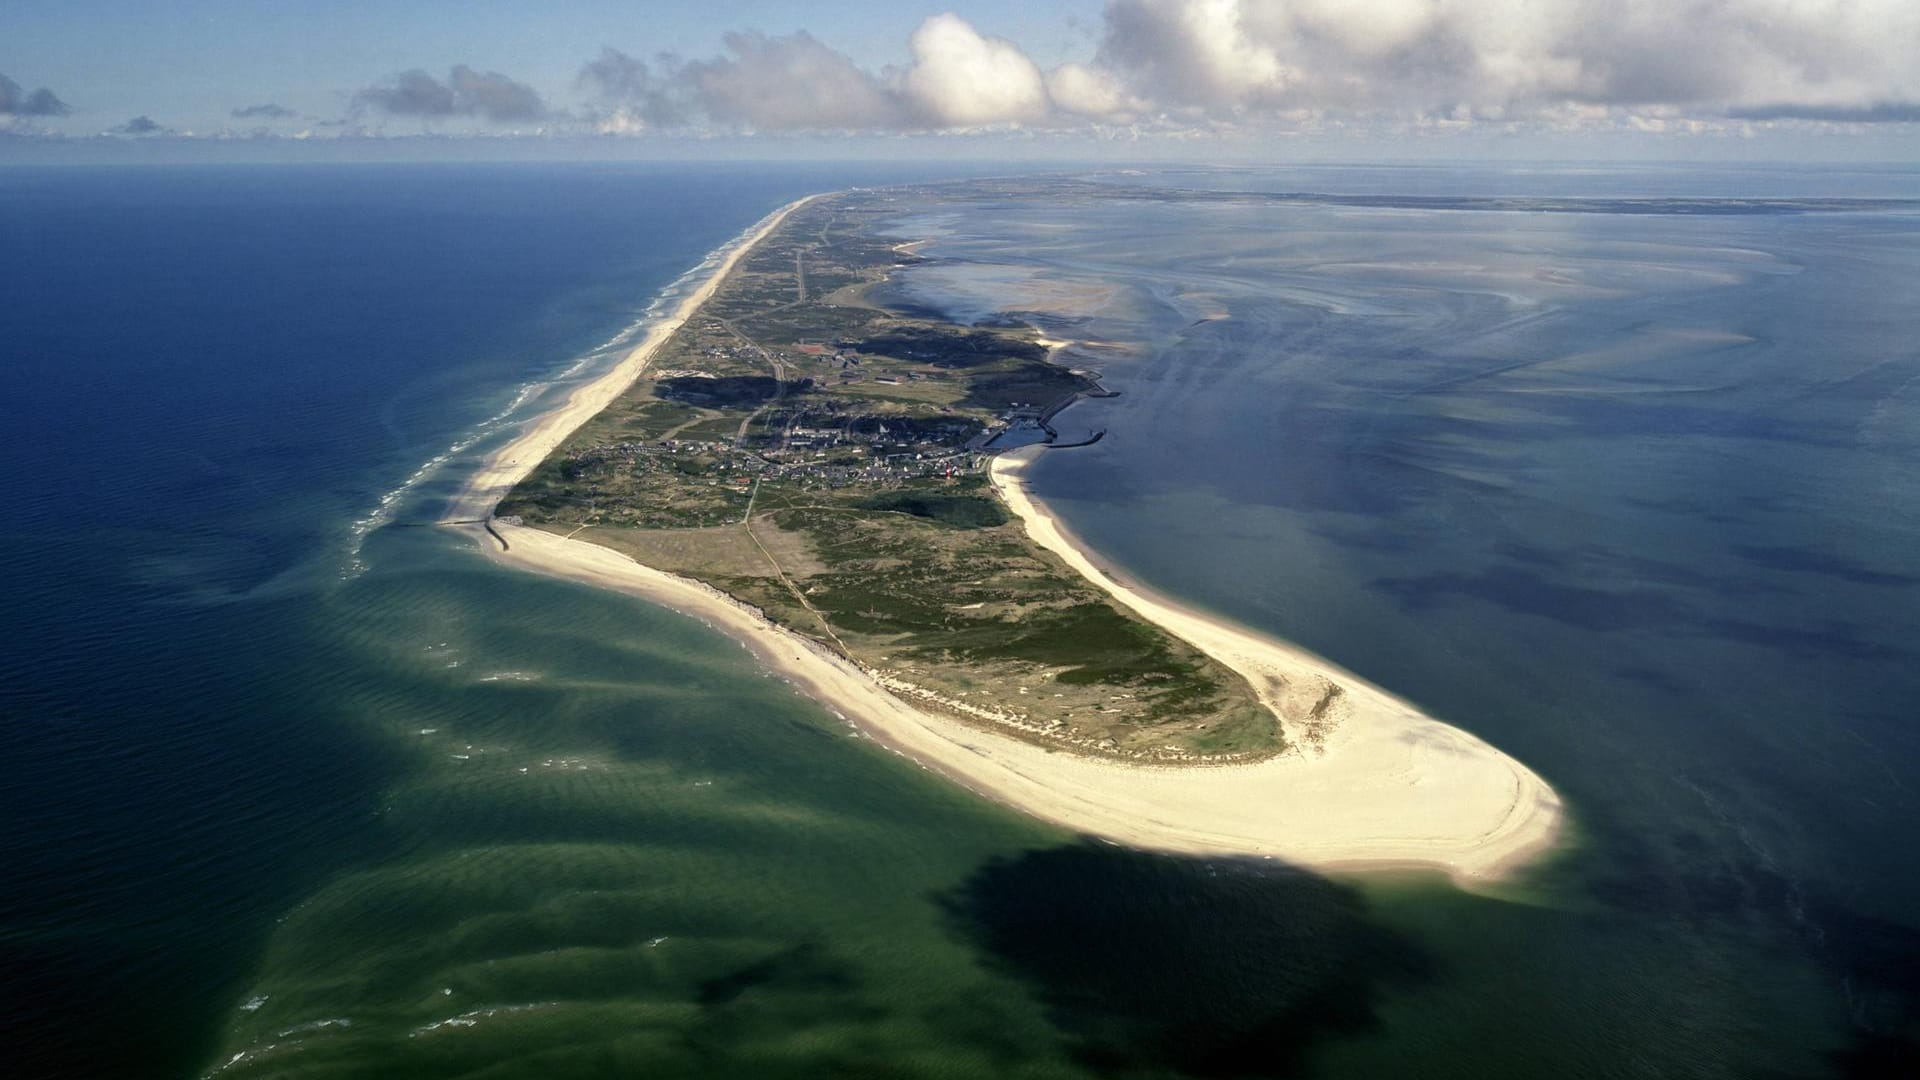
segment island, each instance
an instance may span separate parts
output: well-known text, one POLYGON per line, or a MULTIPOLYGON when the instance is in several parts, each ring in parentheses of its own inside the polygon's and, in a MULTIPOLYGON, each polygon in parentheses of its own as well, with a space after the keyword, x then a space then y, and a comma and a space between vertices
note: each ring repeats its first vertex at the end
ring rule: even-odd
POLYGON ((1560 801, 1538 776, 1486 743, 1303 651, 1182 605, 1099 563, 1023 484, 1022 471, 1035 456, 1098 440, 1104 432, 1061 433, 1060 413, 1081 398, 1111 394, 1096 371, 1062 362, 1064 345, 1017 319, 997 316, 964 326, 881 295, 893 274, 924 259, 924 243, 888 232, 906 207, 992 195, 992 183, 935 188, 859 190, 807 198, 779 210, 709 261, 698 284, 611 369, 541 417, 477 471, 447 511, 445 522, 476 531, 497 559, 665 602, 727 631, 858 730, 973 789, 1066 827, 1125 843, 1177 851, 1271 856, 1317 867, 1432 865, 1463 879, 1496 877, 1549 846, 1559 827, 1560 801))

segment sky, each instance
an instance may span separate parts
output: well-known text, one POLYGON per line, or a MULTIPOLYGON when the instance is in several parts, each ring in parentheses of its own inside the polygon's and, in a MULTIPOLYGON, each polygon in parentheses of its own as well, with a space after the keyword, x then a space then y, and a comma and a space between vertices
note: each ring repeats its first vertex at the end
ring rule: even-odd
POLYGON ((800 155, 1087 156, 1116 149, 1145 158, 1260 158, 1310 149, 1321 156, 1463 156, 1539 148, 1556 156, 1785 157, 1920 161, 1920 3, 1915 0, 956 0, 951 7, 887 0, 803 4, 785 0, 551 0, 538 4, 474 0, 7 0, 0 4, 0 161, 53 147, 165 143, 175 156, 218 145, 330 144, 374 156, 400 146, 515 156, 553 145, 800 155))

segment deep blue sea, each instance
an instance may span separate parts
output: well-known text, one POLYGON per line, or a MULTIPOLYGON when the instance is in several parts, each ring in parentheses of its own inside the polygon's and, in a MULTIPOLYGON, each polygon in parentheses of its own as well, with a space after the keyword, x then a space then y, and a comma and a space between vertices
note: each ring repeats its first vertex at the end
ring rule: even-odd
POLYGON ((1153 585, 1313 648, 1523 758, 1568 797, 1576 825, 1569 851, 1510 893, 1469 896, 1425 875, 1340 879, 1090 845, 981 802, 850 734, 703 625, 628 600, 495 567, 430 522, 465 464, 602 363, 680 275, 776 206, 806 192, 985 171, 896 166, 539 166, 0 169, 0 493, 12 553, 0 640, 0 1058, 9 1076, 1707 1076, 1913 1075, 1920 1058, 1920 733, 1920 216, 1912 207, 1668 215, 1224 199, 1228 191, 1472 197, 1916 197, 1920 178, 1904 170, 1309 169, 1102 176, 1113 187, 1210 190, 1214 199, 989 201, 899 221, 933 258, 902 287, 960 317, 1009 312, 1105 346, 1088 356, 1124 396, 1064 413, 1108 438, 1043 460, 1034 483, 1086 538, 1153 585))

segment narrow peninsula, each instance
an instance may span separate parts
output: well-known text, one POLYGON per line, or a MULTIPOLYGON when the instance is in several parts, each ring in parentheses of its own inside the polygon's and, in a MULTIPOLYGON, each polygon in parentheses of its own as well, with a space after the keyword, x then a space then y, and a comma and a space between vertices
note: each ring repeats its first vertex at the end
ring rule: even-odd
POLYGON ((921 244, 886 231, 911 204, 953 197, 951 188, 816 195, 779 210, 709 261, 699 283, 611 370, 535 421, 473 476, 445 517, 479 535, 496 557, 548 573, 618 589, 691 613, 738 637, 774 668, 874 738, 961 783, 1047 820, 1127 844, 1178 851, 1271 856, 1317 867, 1427 864, 1464 878, 1496 876, 1548 846, 1559 828, 1560 802, 1547 785, 1516 760, 1313 655, 1181 606, 1102 567, 1020 482, 1025 462, 1066 443, 1053 421, 1074 400, 1109 393, 1094 371, 1060 364, 1059 344, 1011 317, 962 326, 879 295, 893 272, 922 260, 921 244))

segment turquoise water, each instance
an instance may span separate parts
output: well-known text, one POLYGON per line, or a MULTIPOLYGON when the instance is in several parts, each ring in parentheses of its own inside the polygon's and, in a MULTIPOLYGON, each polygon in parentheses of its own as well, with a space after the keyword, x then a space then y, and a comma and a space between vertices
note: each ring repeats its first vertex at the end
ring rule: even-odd
MULTIPOLYGON (((19 415, 0 472, 19 559, 0 654, 8 737, 0 795, 0 1019, 11 1076, 685 1076, 1896 1075, 1911 1053, 1920 962, 1914 866, 1890 843, 1915 823, 1914 665, 1915 218, 1904 212, 1662 219, 1324 205, 983 203, 943 208, 923 299, 959 311, 1008 309, 1007 281, 1119 287, 1055 328, 1140 344, 1099 358, 1122 397, 1063 415, 1109 437, 1044 461, 1035 482, 1100 548, 1167 590, 1303 642, 1522 756, 1572 800, 1579 848, 1499 897, 1466 895, 1422 874, 1333 881, 1276 867, 1139 855, 1039 826, 932 778, 760 672, 741 648, 697 623, 617 597, 496 567, 429 522, 465 466, 601 364, 675 277, 772 208, 805 191, 912 178, 901 170, 496 168, 0 171, 0 248, 37 254, 0 263, 6 399, 19 415)), ((1470 175, 1326 172, 1279 189, 1473 193, 1470 175)), ((1736 175, 1684 178, 1689 194, 1820 194, 1736 175)), ((1567 195, 1504 173, 1486 191, 1567 195)), ((1879 173, 1837 194, 1899 195, 1879 173)))

